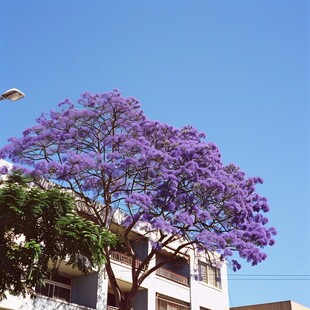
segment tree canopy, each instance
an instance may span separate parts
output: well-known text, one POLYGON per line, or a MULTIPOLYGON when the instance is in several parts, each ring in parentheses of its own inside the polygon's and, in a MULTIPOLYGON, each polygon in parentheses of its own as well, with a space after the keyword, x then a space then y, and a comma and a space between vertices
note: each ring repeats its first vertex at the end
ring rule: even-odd
POLYGON ((96 267, 101 266, 105 261, 105 255, 103 248, 108 244, 113 244, 115 237, 107 230, 83 218, 75 212, 75 205, 73 197, 57 188, 42 190, 29 186, 30 180, 15 172, 8 179, 0 189, 0 251, 1 255, 0 266, 0 300, 6 297, 5 293, 9 292, 14 295, 32 293, 35 286, 43 284, 48 270, 48 261, 52 262, 56 271, 60 262, 66 260, 68 264, 72 265, 85 273, 96 267))
MULTIPOLYGON (((66 100, 59 104, 59 109, 38 117, 36 125, 25 130, 21 138, 9 138, 9 144, 0 150, 0 157, 9 158, 15 163, 27 168, 28 173, 54 181, 64 187, 69 188, 88 206, 88 212, 96 217, 98 223, 103 227, 110 224, 115 210, 121 209, 124 215, 122 225, 126 229, 124 234, 125 238, 138 222, 147 222, 145 237, 152 240, 152 249, 139 268, 133 271, 133 286, 139 286, 145 278, 159 266, 150 271, 145 268, 157 251, 173 242, 176 236, 186 241, 176 252, 190 246, 200 251, 209 252, 215 251, 220 254, 223 260, 231 261, 234 270, 239 269, 241 265, 235 258, 231 259, 234 252, 254 265, 264 260, 267 256, 261 249, 266 246, 274 244, 275 228, 265 226, 269 220, 263 214, 269 210, 267 200, 256 193, 255 186, 263 181, 258 177, 247 177, 239 167, 233 164, 226 165, 222 162, 220 153, 215 144, 205 141, 205 135, 188 126, 178 129, 160 122, 149 120, 141 110, 139 102, 133 98, 125 98, 116 90, 108 93, 96 94, 84 93, 76 104, 66 100), (155 241, 153 231, 157 232, 155 241)), ((135 262, 136 254, 129 242, 126 242, 127 251, 135 262)), ((110 279, 113 283, 113 272, 106 264, 110 279)), ((115 281, 115 292, 120 294, 119 299, 123 298, 115 281)))

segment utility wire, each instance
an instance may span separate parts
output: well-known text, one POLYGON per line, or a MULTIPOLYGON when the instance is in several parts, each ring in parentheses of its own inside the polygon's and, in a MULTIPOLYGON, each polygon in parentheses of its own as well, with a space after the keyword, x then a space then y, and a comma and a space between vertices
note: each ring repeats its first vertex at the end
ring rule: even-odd
POLYGON ((237 280, 240 281, 291 281, 309 281, 310 279, 310 275, 306 274, 228 274, 228 280, 231 281, 237 280))
POLYGON ((282 276, 289 277, 310 277, 310 274, 228 274, 228 276, 233 276, 237 277, 246 276, 255 276, 253 277, 260 276, 258 277, 262 276, 263 277, 268 276, 275 277, 273 276, 282 277, 282 276))
POLYGON ((229 279, 229 281, 310 281, 310 278, 235 278, 233 279, 229 279))

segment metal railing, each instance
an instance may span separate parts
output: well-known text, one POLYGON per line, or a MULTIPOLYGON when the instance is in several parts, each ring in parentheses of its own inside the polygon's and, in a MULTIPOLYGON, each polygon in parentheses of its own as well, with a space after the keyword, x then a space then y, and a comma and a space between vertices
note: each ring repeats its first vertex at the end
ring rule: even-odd
POLYGON ((176 282, 183 285, 188 286, 189 286, 189 279, 186 277, 178 274, 174 272, 164 268, 160 268, 156 270, 156 275, 158 275, 174 282, 176 282))
MULTIPOLYGON (((169 270, 164 268, 160 268, 156 270, 156 275, 158 275, 165 278, 180 284, 187 286, 189 286, 189 279, 186 277, 169 270)), ((129 256, 125 254, 115 251, 111 251, 110 254, 110 258, 123 264, 130 266, 132 266, 132 257, 129 256)), ((140 260, 136 260, 135 267, 138 268, 141 264, 142 263, 140 260)))
MULTIPOLYGON (((129 256, 125 254, 115 251, 110 251, 110 258, 117 261, 129 266, 132 266, 132 257, 129 256)), ((141 264, 142 262, 140 260, 136 260, 135 264, 135 268, 138 268, 141 264)))

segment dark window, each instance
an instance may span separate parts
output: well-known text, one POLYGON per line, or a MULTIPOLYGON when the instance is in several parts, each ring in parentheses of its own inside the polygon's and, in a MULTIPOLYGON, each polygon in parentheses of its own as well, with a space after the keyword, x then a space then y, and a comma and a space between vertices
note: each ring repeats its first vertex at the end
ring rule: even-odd
POLYGON ((205 263, 201 262, 199 262, 199 268, 200 280, 205 283, 221 289, 221 278, 220 269, 205 263))
POLYGON ((70 302, 71 296, 71 280, 70 278, 63 275, 55 274, 50 272, 45 280, 45 286, 41 286, 36 288, 36 293, 40 295, 46 296, 52 298, 58 299, 70 302))

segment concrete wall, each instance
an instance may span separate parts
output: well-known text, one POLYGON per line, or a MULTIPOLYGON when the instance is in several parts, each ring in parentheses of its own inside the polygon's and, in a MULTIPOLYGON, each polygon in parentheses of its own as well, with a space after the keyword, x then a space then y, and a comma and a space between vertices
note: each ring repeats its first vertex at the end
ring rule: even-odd
POLYGON ((0 302, 0 310, 4 309, 15 310, 32 310, 37 309, 56 310, 74 310, 95 309, 97 300, 97 273, 93 273, 86 275, 78 276, 72 279, 71 297, 72 301, 71 303, 55 299, 50 298, 43 296, 38 296, 31 299, 29 295, 24 298, 21 296, 13 296, 8 294, 7 299, 0 302))
POLYGON ((310 310, 310 308, 307 307, 297 303, 293 301, 291 301, 291 304, 292 310, 310 310))
POLYGON ((8 296, 8 299, 4 300, 5 301, 0 302, 0 310, 32 310, 36 309, 53 310, 94 310, 90 308, 69 303, 68 302, 58 301, 42 296, 36 298, 32 298, 28 297, 24 298, 22 297, 8 296))
MULTIPOLYGON (((181 257, 178 257, 177 259, 171 262, 165 264, 162 268, 172 271, 180 275, 182 275, 186 277, 189 277, 190 270, 190 266, 187 260, 181 257)), ((161 262, 166 259, 166 256, 160 253, 156 255, 156 263, 157 263, 161 262)))
POLYGON ((146 290, 141 290, 143 291, 138 291, 138 293, 136 295, 134 300, 133 307, 136 310, 148 310, 148 291, 146 290))
POLYGON ((229 305, 228 286, 226 274, 227 274, 227 268, 225 264, 221 267, 221 273, 222 277, 221 282, 222 286, 221 290, 198 280, 197 281, 193 275, 190 280, 191 292, 191 296, 190 301, 192 310, 199 310, 201 307, 213 310, 229 310, 229 305))
POLYGON ((258 304, 246 306, 238 307, 233 307, 229 309, 233 310, 309 310, 310 308, 306 307, 295 302, 289 300, 289 301, 274 302, 272 303, 258 304))
MULTIPOLYGON (((197 270, 198 258, 194 256, 194 253, 186 253, 189 255, 190 273, 190 287, 171 281, 153 273, 142 283, 142 286, 148 290, 148 310, 156 310, 156 295, 164 295, 189 304, 191 310, 200 310, 200 307, 212 310, 229 310, 228 284, 227 281, 227 266, 224 264, 221 269, 222 281, 222 288, 220 289, 204 283, 195 279, 195 274, 197 270)), ((155 258, 150 263, 149 269, 155 265, 155 258)), ((125 272, 120 272, 123 279, 125 272)), ((295 309, 298 310, 306 310, 304 309, 295 309)), ((156 259, 160 259, 160 255, 159 257, 156 259)))
POLYGON ((98 272, 94 272, 86 275, 79 276, 75 278, 72 279, 71 297, 72 303, 74 303, 88 307, 95 308, 96 308, 97 298, 97 296, 98 272))
POLYGON ((131 244, 134 250, 134 251, 139 259, 142 260, 146 258, 148 254, 148 243, 147 241, 143 241, 135 242, 133 241, 131 244))

